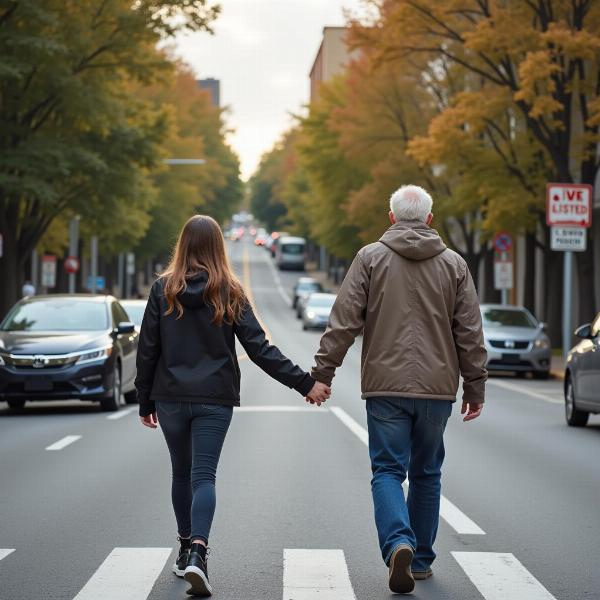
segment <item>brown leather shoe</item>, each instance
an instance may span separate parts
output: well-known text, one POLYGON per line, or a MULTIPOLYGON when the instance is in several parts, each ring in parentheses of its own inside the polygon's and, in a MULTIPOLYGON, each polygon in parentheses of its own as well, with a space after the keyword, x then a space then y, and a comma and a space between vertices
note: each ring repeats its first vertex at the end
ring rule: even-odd
POLYGON ((412 575, 415 580, 424 580, 430 578, 433 574, 433 572, 431 568, 430 568, 425 571, 412 571, 412 575))
POLYGON ((392 592, 397 593, 408 593, 412 592, 415 586, 415 581, 411 572, 411 565, 413 557, 413 551, 410 546, 403 544, 396 547, 392 554, 389 565, 389 587, 392 592))

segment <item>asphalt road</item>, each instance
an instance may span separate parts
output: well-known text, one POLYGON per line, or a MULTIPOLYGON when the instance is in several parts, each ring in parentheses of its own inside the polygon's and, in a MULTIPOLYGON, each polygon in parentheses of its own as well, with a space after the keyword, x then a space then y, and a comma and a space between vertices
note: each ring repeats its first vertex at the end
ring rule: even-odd
MULTIPOLYGON (((380 558, 372 515, 369 462, 365 442, 366 417, 359 391, 360 342, 350 352, 335 380, 333 398, 321 409, 306 406, 301 396, 269 379, 247 359, 242 360, 242 410, 236 411, 222 457, 217 486, 219 502, 211 540, 210 574, 217 600, 381 600, 393 597, 387 588, 387 571, 380 558)), ((170 600, 185 597, 186 584, 171 574, 176 532, 170 504, 170 465, 162 434, 140 427, 134 408, 108 416, 90 404, 66 403, 28 405, 22 414, 13 414, 0 402, 0 600, 170 600)), ((487 387, 487 405, 481 419, 464 425, 455 409, 446 433, 447 456, 443 481, 444 498, 433 579, 419 583, 413 597, 425 600, 598 600, 600 591, 600 418, 594 417, 586 429, 570 429, 564 422, 560 383, 493 377, 487 387)), ((285 301, 298 274, 275 272, 264 251, 243 242, 229 246, 234 267, 251 287, 257 308, 275 344, 305 368, 310 367, 320 334, 304 331, 285 301)))

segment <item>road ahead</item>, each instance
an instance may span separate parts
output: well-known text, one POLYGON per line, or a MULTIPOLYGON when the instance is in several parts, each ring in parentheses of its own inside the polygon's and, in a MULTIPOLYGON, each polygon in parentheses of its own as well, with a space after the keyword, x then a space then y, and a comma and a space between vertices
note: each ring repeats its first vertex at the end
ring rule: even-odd
MULTIPOLYGON (((364 405, 359 393, 360 349, 356 344, 336 378, 331 402, 320 409, 307 406, 299 395, 269 379, 247 359, 242 360, 242 408, 235 413, 221 461, 217 487, 219 501, 211 542, 210 574, 218 600, 373 600, 393 597, 387 588, 387 571, 380 559, 372 513, 364 405)), ((170 463, 161 432, 141 428, 134 408, 106 416, 94 406, 72 403, 29 405, 22 414, 14 415, 0 402, 0 600, 169 600, 185 597, 186 584, 171 574, 176 532, 170 504, 170 463)), ((600 418, 592 418, 587 429, 570 429, 564 423, 560 383, 494 377, 488 385, 486 408, 480 420, 464 425, 456 407, 447 429, 442 512, 433 579, 418 584, 413 598, 434 600, 598 600, 600 590, 600 418)), ((263 250, 241 243, 229 246, 234 266, 252 290, 255 303, 274 343, 305 368, 310 367, 320 335, 303 331, 285 299, 298 274, 276 274, 263 250)))

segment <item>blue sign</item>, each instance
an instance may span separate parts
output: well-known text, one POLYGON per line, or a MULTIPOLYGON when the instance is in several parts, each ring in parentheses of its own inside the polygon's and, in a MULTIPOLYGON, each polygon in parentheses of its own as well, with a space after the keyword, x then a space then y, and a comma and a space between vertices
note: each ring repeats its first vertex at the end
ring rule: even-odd
MULTIPOLYGON (((104 289, 106 285, 106 281, 104 276, 97 276, 96 279, 96 289, 97 291, 102 290, 104 289)), ((87 281, 86 288, 89 290, 93 289, 92 288, 93 280, 92 281, 92 276, 88 276, 87 281)))

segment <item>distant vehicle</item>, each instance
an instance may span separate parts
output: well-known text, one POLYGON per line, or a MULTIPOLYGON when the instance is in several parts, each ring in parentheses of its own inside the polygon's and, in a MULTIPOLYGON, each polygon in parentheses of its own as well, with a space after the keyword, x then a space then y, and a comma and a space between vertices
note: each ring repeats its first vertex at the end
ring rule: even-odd
POLYGON ((134 323, 137 331, 139 333, 147 303, 147 300, 143 299, 126 299, 120 301, 121 306, 125 309, 130 321, 134 323))
POLYGON ((312 277, 300 277, 293 289, 293 295, 292 308, 296 310, 298 318, 300 318, 302 306, 304 302, 312 293, 321 292, 323 291, 323 285, 312 277))
POLYGON ((278 232, 276 231, 271 233, 271 237, 272 241, 268 244, 268 248, 270 252, 273 259, 275 259, 277 247, 279 242, 280 238, 289 236, 288 232, 278 232))
POLYGON ((585 324, 575 330, 575 335, 582 340, 568 353, 565 375, 564 387, 565 401, 565 414, 568 425, 577 427, 581 427, 587 424, 590 413, 600 413, 600 312, 591 324, 585 324))
POLYGON ((26 401, 77 399, 98 401, 104 411, 117 411, 123 402, 136 403, 136 394, 134 385, 138 336, 134 325, 120 303, 112 296, 79 294, 42 296, 23 299, 13 306, 0 325, 0 401, 6 401, 11 409, 22 409, 26 401))
POLYGON ((280 270, 290 269, 291 270, 304 270, 305 264, 305 255, 306 241, 304 238, 296 237, 282 236, 277 239, 275 245, 275 260, 277 265, 280 270))
POLYGON ((302 314, 303 326, 303 330, 314 329, 326 329, 332 308, 336 298, 336 294, 318 293, 314 293, 308 298, 302 314))
POLYGON ((535 318, 527 309, 520 307, 495 304, 484 304, 480 306, 483 324, 483 330, 488 359, 487 367, 489 371, 510 371, 520 374, 532 373, 536 379, 547 379, 549 375, 551 358, 551 348, 550 341, 545 332, 545 324, 538 322, 535 318))
POLYGON ((254 242, 256 246, 259 246, 264 247, 266 244, 268 240, 272 240, 269 235, 264 229, 262 230, 258 229, 254 242))

